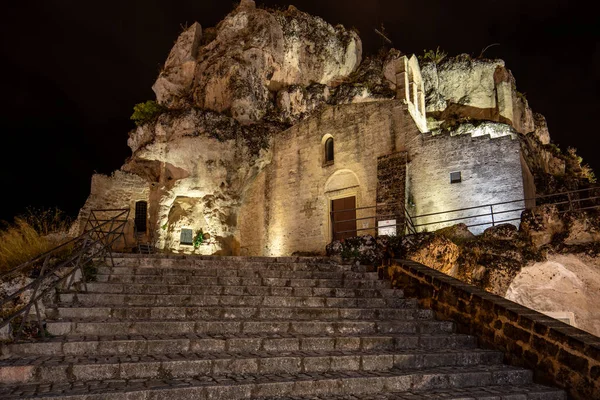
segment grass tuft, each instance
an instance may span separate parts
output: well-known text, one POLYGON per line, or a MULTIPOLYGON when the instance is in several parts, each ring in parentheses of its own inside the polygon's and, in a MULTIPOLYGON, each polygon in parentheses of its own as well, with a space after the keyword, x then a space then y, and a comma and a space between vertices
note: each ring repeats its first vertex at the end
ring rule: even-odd
POLYGON ((60 244, 56 239, 52 239, 47 235, 60 232, 66 232, 70 223, 70 219, 64 216, 63 212, 57 209, 40 209, 28 208, 25 214, 15 218, 13 224, 7 224, 0 232, 0 273, 5 272, 47 251, 60 244))

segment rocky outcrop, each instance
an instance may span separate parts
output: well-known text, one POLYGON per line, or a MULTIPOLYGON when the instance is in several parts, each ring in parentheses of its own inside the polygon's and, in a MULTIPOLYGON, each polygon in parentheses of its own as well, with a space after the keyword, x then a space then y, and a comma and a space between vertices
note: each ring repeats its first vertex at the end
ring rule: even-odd
POLYGON ((515 79, 502 60, 474 59, 465 54, 445 59, 439 62, 427 62, 422 65, 422 74, 425 87, 427 116, 439 121, 466 119, 483 120, 502 122, 511 125, 518 133, 527 134, 535 130, 535 123, 533 114, 524 96, 516 90, 515 79))
MULTIPOLYGON (((277 95, 281 90, 296 85, 306 87, 314 83, 326 85, 346 77, 356 69, 361 62, 362 46, 357 33, 345 29, 340 25, 333 27, 320 18, 304 13, 291 6, 285 11, 269 11, 256 8, 253 1, 244 1, 217 26, 214 35, 208 43, 204 44, 200 26, 196 23, 181 34, 169 56, 164 68, 153 87, 159 103, 170 108, 195 107, 228 114, 241 124, 250 124, 261 120, 273 106, 273 97, 284 98, 285 94, 277 95)), ((283 99, 279 99, 283 106, 290 103, 283 99)), ((300 100, 300 107, 307 106, 300 100)))
POLYGON ((578 189, 595 180, 592 172, 575 153, 573 149, 563 152, 551 142, 546 119, 540 114, 533 113, 524 95, 517 90, 516 81, 510 70, 506 68, 504 61, 470 57, 465 54, 454 57, 447 57, 438 62, 425 61, 421 69, 426 97, 427 125, 434 134, 439 131, 446 131, 453 135, 469 133, 473 136, 488 134, 492 137, 507 134, 520 139, 522 151, 526 162, 534 177, 537 194, 546 194, 578 189))
POLYGON ((549 254, 547 260, 527 264, 513 279, 506 294, 506 298, 564 321, 600 337, 600 312, 595 306, 600 288, 600 258, 580 253, 574 254, 549 254))

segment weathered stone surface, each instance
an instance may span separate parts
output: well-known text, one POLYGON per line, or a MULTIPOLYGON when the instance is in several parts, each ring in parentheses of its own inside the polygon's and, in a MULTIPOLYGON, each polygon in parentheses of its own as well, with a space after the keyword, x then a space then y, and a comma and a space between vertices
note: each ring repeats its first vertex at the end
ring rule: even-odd
POLYGON ((158 103, 171 107, 178 106, 184 93, 190 90, 194 77, 195 70, 197 65, 197 59, 198 51, 201 45, 202 33, 202 29, 199 23, 195 22, 180 35, 171 51, 157 80, 154 84, 152 88, 156 95, 158 103))
MULTIPOLYGON (((246 2, 231 13, 216 27, 216 36, 207 45, 197 47, 201 36, 199 25, 195 24, 181 35, 170 55, 164 70, 153 87, 159 103, 172 107, 192 106, 229 114, 240 123, 247 124, 259 121, 268 113, 273 105, 271 98, 277 91, 293 85, 307 86, 312 83, 325 84, 346 77, 357 68, 361 60, 362 46, 358 35, 339 26, 333 27, 321 19, 302 12, 291 6, 285 11, 269 11, 255 8, 252 3, 246 2)), ((301 100, 298 109, 291 114, 302 113, 303 105, 301 100)), ((281 105, 287 106, 285 99, 281 99, 281 105)))
POLYGON ((475 238, 475 235, 468 229, 467 225, 463 223, 458 224, 454 225, 444 228, 437 230, 436 234, 443 236, 449 239, 454 241, 471 240, 475 238))
POLYGON ((425 63, 422 67, 422 75, 424 80, 427 110, 428 117, 434 117, 430 124, 430 128, 436 127, 439 122, 434 121, 456 120, 463 118, 503 122, 512 125, 516 131, 525 134, 534 131, 534 120, 532 112, 525 97, 516 90, 515 79, 502 60, 474 59, 465 54, 454 57, 448 57, 438 63, 432 62, 425 63))
POLYGON ((522 269, 512 282, 506 294, 506 298, 525 306, 546 313, 574 313, 574 325, 595 335, 600 336, 600 310, 592 305, 596 303, 598 294, 600 290, 600 263, 597 257, 591 257, 584 254, 572 254, 566 255, 550 254, 546 261, 529 264, 522 269))
POLYGON ((501 224, 486 229, 483 234, 483 238, 487 240, 498 240, 503 241, 516 239, 518 232, 517 227, 512 224, 501 224))
POLYGON ((406 259, 412 260, 423 264, 451 276, 456 276, 458 272, 458 266, 457 262, 459 255, 459 250, 458 246, 444 236, 433 234, 426 234, 418 237, 410 243, 409 241, 406 251, 406 259))

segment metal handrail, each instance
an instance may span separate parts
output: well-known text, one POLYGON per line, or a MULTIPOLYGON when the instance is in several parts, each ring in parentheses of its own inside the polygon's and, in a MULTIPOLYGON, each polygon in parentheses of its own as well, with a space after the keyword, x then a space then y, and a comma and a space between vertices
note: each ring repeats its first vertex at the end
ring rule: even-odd
POLYGON ((330 211, 331 228, 338 224, 348 222, 374 219, 376 221, 383 218, 396 217, 403 215, 406 225, 402 224, 393 224, 362 228, 358 228, 345 231, 333 231, 332 237, 332 241, 335 240, 335 235, 344 233, 364 231, 365 230, 377 230, 383 228, 394 226, 398 227, 403 226, 411 234, 416 233, 415 226, 409 213, 405 206, 404 202, 397 202, 393 203, 382 203, 372 206, 366 206, 340 210, 330 211), (371 215, 364 217, 335 221, 334 215, 342 212, 367 210, 370 209, 375 209, 375 215, 371 215), (400 212, 396 213, 391 213, 387 212, 384 214, 378 214, 377 209, 384 209, 394 207, 400 212))
POLYGON ((526 205, 528 202, 535 201, 534 209, 542 205, 550 204, 559 206, 569 204, 568 210, 560 210, 557 212, 561 213, 600 208, 600 204, 583 207, 579 203, 586 201, 600 200, 600 195, 590 194, 583 198, 574 198, 573 195, 596 190, 600 190, 600 187, 594 186, 594 187, 533 197, 487 204, 412 216, 402 203, 380 204, 373 206, 366 206, 355 208, 333 211, 330 212, 331 222, 333 228, 337 224, 355 221, 371 219, 377 220, 379 218, 395 216, 399 214, 376 215, 362 216, 359 218, 347 219, 339 221, 334 221, 334 214, 343 212, 382 208, 386 206, 401 206, 404 210, 405 219, 403 224, 394 224, 382 226, 377 226, 340 231, 333 230, 332 240, 335 240, 335 235, 339 234, 369 230, 375 230, 377 235, 379 228, 391 227, 389 226, 404 227, 409 235, 415 234, 418 227, 440 224, 451 222, 468 220, 485 217, 491 217, 490 221, 480 223, 466 224, 469 227, 485 225, 490 225, 494 226, 497 224, 520 220, 520 216, 513 218, 505 218, 499 220, 493 217, 499 215, 527 210, 528 206, 522 207, 512 208, 508 210, 495 210, 494 207, 517 203, 522 203, 526 205), (442 219, 437 221, 432 222, 416 223, 417 219, 439 215, 445 215, 465 211, 480 209, 489 207, 489 212, 472 215, 442 219), (556 197, 563 197, 566 196, 566 200, 562 199, 537 205, 538 200, 556 197))
POLYGON ((584 198, 573 198, 572 194, 576 194, 600 189, 596 187, 589 188, 538 196, 530 198, 525 198, 516 200, 493 203, 475 206, 418 215, 412 218, 415 219, 448 214, 477 209, 490 208, 489 212, 483 214, 471 215, 453 218, 442 219, 437 221, 418 224, 414 225, 417 227, 429 225, 441 224, 461 220, 467 220, 475 218, 487 217, 491 217, 491 221, 482 223, 466 224, 467 227, 471 227, 485 225, 490 225, 494 226, 499 223, 503 223, 511 221, 520 220, 520 218, 513 218, 498 220, 493 219, 495 215, 527 210, 528 206, 496 211, 493 207, 516 203, 526 203, 534 200, 536 204, 530 208, 534 209, 546 204, 555 205, 569 205, 568 210, 558 210, 559 213, 571 212, 581 210, 600 208, 600 205, 585 207, 578 206, 579 203, 586 201, 600 200, 600 196, 590 195, 584 198), (566 196, 568 200, 560 200, 543 203, 537 206, 537 200, 555 197, 563 197, 566 196))
POLYGON ((0 330, 21 316, 21 321, 15 333, 15 338, 21 334, 29 317, 32 308, 34 308, 39 328, 39 334, 45 338, 44 322, 40 312, 39 302, 60 285, 67 281, 66 289, 70 288, 75 281, 75 273, 80 270, 83 289, 87 290, 84 268, 96 258, 109 255, 113 266, 112 247, 115 242, 125 236, 123 232, 129 216, 129 209, 108 209, 106 210, 92 210, 89 216, 84 229, 84 233, 20 265, 1 275, 0 279, 4 279, 28 268, 42 263, 39 274, 33 281, 0 300, 0 310, 27 292, 32 293, 27 303, 17 310, 3 317, 0 321, 0 330), (94 211, 118 213, 111 218, 98 220, 94 211), (71 253, 65 259, 52 265, 51 258, 61 256, 62 252, 70 248, 71 253))

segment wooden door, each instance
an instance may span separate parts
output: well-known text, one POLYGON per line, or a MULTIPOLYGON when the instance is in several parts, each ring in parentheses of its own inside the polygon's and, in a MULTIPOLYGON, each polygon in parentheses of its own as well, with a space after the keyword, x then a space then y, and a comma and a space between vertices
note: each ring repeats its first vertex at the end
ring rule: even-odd
POLYGON ((339 240, 356 236, 356 198, 354 196, 332 200, 331 205, 331 210, 333 214, 332 233, 333 240, 339 240))

